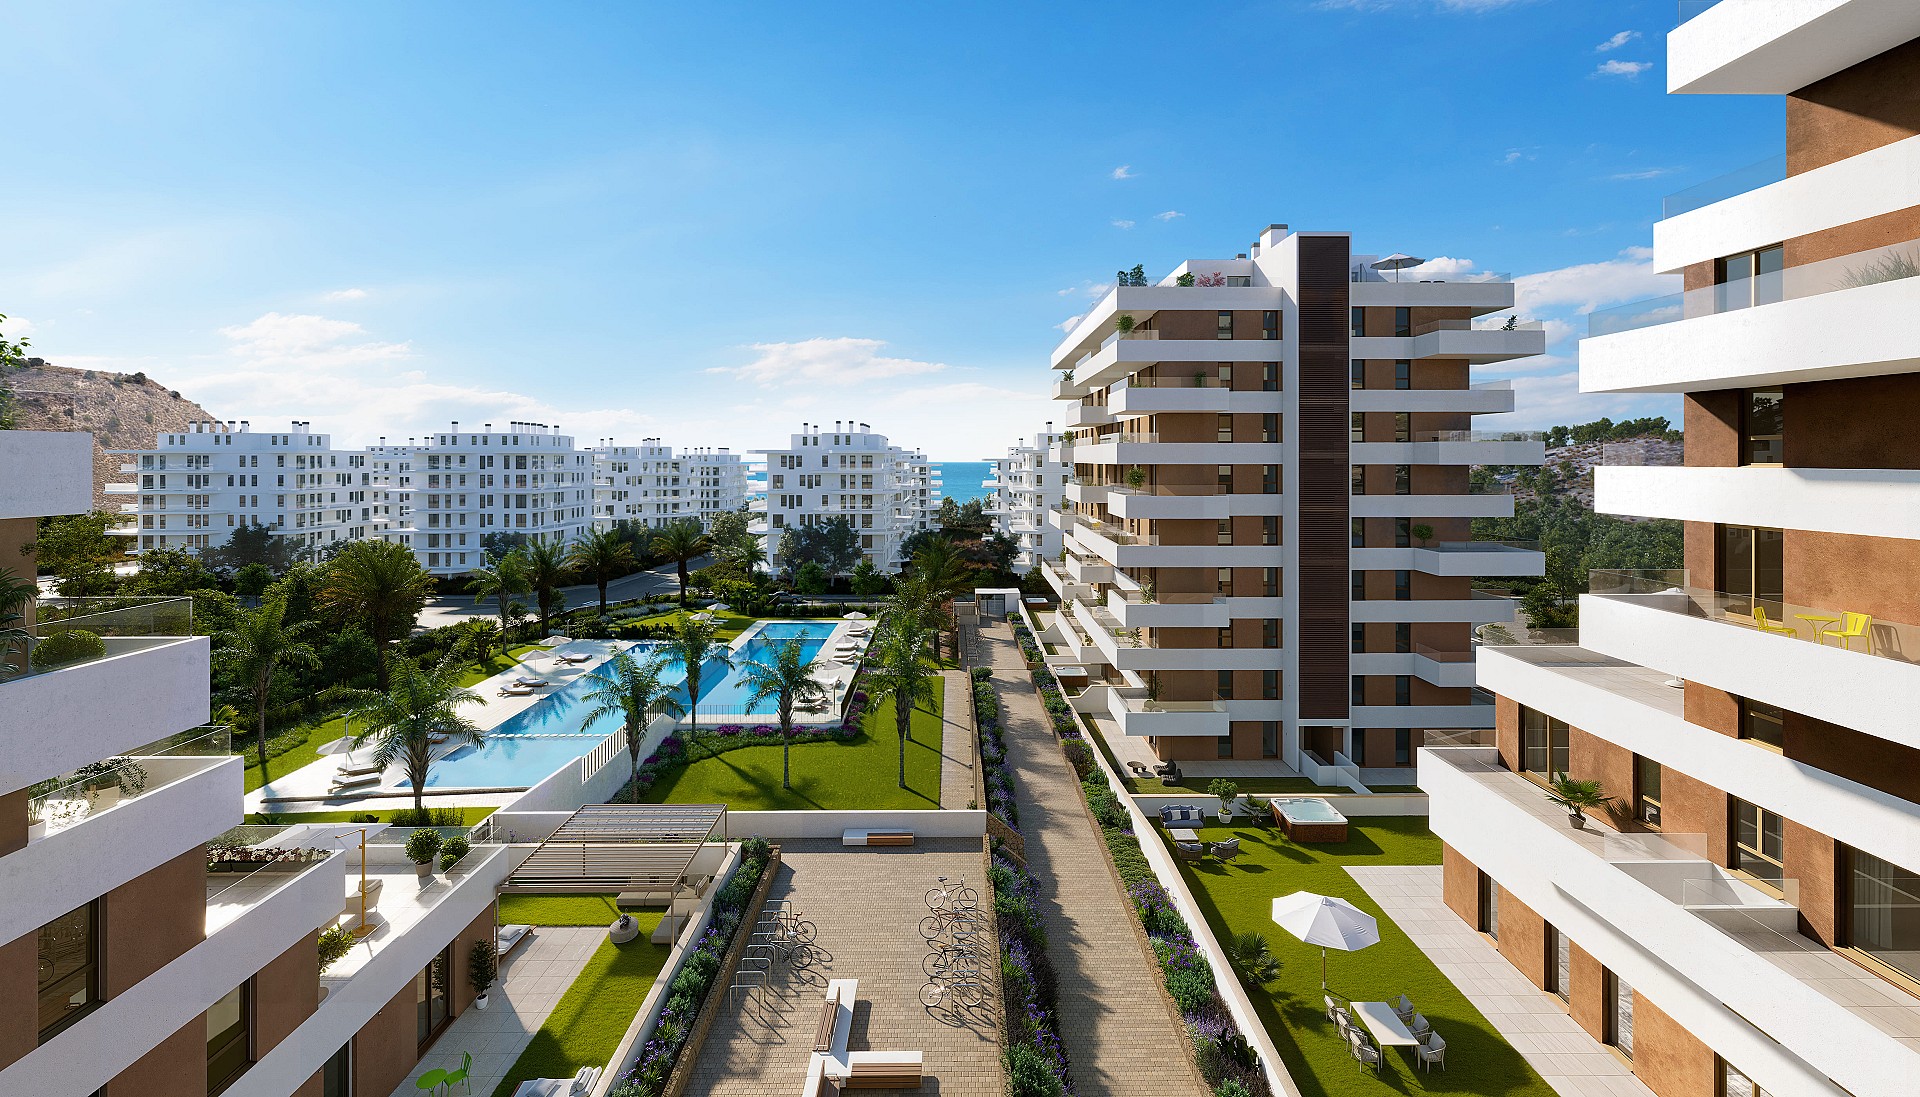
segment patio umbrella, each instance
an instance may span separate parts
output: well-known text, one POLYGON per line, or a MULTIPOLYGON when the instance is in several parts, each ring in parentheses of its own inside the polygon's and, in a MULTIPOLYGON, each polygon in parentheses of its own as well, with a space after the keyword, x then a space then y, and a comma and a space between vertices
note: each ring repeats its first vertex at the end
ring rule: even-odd
POLYGON ((866 619, 868 615, 859 610, 855 610, 843 615, 843 619, 852 621, 855 620, 862 620, 866 619))
POLYGON ((1322 947, 1322 990, 1326 987, 1326 948, 1333 948, 1345 951, 1355 951, 1379 942, 1376 920, 1343 899, 1306 892, 1297 892, 1272 901, 1272 920, 1305 943, 1322 947))
POLYGON ((723 603, 716 603, 707 608, 713 613, 728 612, 732 611, 730 605, 723 603))
POLYGON ((1370 267, 1377 270, 1393 270, 1395 274, 1395 281, 1398 281, 1398 271, 1403 268, 1420 265, 1428 260, 1415 257, 1402 253, 1395 253, 1373 262, 1370 267))

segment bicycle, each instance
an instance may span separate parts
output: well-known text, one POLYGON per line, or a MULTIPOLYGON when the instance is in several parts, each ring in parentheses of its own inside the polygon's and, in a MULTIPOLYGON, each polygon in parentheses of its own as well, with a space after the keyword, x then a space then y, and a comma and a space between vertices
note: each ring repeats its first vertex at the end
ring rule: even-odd
POLYGON ((950 949, 926 954, 923 960, 923 973, 931 980, 943 980, 958 976, 981 976, 981 963, 984 957, 973 950, 950 949))
POLYGON ((924 899, 929 909, 937 913, 956 907, 968 908, 977 907, 979 898, 977 891, 965 885, 963 877, 957 878, 954 888, 948 889, 948 876, 938 876, 939 886, 927 892, 924 899))
POLYGON ((944 999, 951 997, 967 1007, 977 1007, 986 1000, 988 989, 985 984, 973 979, 963 979, 949 982, 930 981, 921 987, 920 998, 926 1008, 931 1009, 941 1004, 944 999))
POLYGON ((985 931, 985 918, 975 911, 963 910, 935 913, 923 918, 919 924, 919 931, 926 941, 933 942, 944 936, 962 934, 970 936, 985 931))

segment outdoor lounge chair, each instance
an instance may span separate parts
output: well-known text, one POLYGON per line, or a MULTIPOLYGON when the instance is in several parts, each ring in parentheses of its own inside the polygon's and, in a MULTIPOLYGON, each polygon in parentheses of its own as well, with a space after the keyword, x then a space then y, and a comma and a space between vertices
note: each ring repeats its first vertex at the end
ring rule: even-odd
POLYGON ((1195 805, 1168 805, 1160 809, 1160 818, 1163 826, 1196 826, 1204 822, 1204 816, 1195 805))
POLYGON ((380 773, 384 767, 373 761, 354 763, 350 759, 341 764, 337 771, 338 775, 348 777, 360 776, 380 773))
POLYGON ((1445 1071, 1445 1041, 1437 1033, 1424 1043, 1414 1045, 1413 1052, 1424 1070, 1430 1070, 1431 1065, 1439 1063, 1445 1071))
POLYGON ((501 687, 498 692, 501 697, 527 696, 533 695, 536 691, 533 687, 517 684, 509 684, 501 687))
POLYGON ((1221 860, 1230 860, 1240 855, 1240 843, 1238 837, 1211 844, 1210 853, 1215 857, 1221 860))
POLYGON ((1364 1067, 1371 1068, 1377 1075, 1381 1068, 1382 1060, 1380 1052, 1371 1042, 1367 1036, 1358 1029, 1348 1029, 1348 1041, 1352 1057, 1364 1067))
POLYGON ((1206 846, 1201 843, 1176 842, 1175 845, 1177 854, 1182 860, 1198 862, 1206 859, 1206 846))
POLYGON ((1416 1010, 1412 1016, 1411 1020, 1407 1022, 1409 1030, 1416 1038, 1431 1031, 1431 1024, 1416 1010))
POLYGON ((512 684, 529 687, 543 687, 551 684, 544 679, 526 675, 519 675, 512 680, 512 684))
POLYGON ((1391 1005, 1396 1015, 1403 1024, 1410 1021, 1415 1012, 1414 1005, 1403 992, 1391 1005))
POLYGON ((376 772, 349 776, 336 776, 330 785, 331 791, 338 792, 369 787, 379 784, 380 774, 376 772))

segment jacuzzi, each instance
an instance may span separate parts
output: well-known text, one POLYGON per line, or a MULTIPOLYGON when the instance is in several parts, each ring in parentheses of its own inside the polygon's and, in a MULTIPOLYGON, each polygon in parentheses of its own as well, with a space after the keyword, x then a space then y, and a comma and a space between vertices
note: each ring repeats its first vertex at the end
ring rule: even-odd
POLYGON ((1315 798, 1276 798, 1269 801, 1276 822, 1290 840, 1301 843, 1329 843, 1344 842, 1347 837, 1348 819, 1325 799, 1315 798))

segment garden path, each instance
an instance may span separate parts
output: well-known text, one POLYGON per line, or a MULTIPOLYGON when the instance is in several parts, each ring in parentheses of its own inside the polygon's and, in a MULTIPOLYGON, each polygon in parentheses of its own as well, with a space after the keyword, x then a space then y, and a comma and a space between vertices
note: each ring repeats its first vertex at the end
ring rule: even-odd
POLYGON ((970 696, 970 679, 965 671, 943 671, 941 677, 944 691, 940 807, 946 810, 962 810, 977 804, 976 784, 977 734, 973 724, 970 696))
POLYGON ((1142 945, 1130 903, 1107 865, 1103 840, 1083 807, 1075 775, 1059 749, 1048 718, 1008 625, 999 623, 980 629, 980 642, 989 655, 1004 722, 1004 732, 1029 871, 1041 886, 1040 902, 1048 940, 1047 951, 1056 971, 1060 1029, 1078 1097, 1203 1097, 1208 1091, 1181 1045, 1188 1037, 1161 985, 1156 963, 1142 945))

